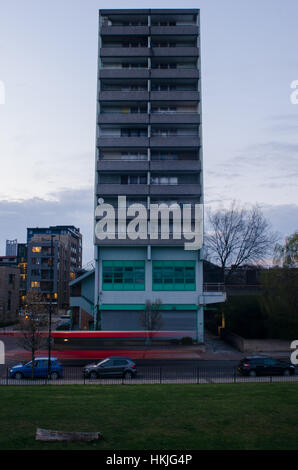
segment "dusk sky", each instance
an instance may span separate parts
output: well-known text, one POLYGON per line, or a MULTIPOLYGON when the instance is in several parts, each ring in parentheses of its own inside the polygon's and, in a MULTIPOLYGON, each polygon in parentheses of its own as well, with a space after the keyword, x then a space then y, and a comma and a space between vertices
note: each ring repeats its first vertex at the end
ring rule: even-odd
POLYGON ((209 0, 177 2, 173 1, 134 1, 62 0, 2 0, 0 8, 0 80, 5 88, 5 103, 0 105, 0 254, 5 254, 5 240, 17 238, 20 243, 26 240, 26 226, 44 226, 60 224, 71 224, 80 227, 83 234, 83 262, 88 262, 94 257, 92 248, 97 54, 98 8, 201 8, 203 143, 205 202, 207 206, 228 205, 233 199, 243 204, 259 204, 275 229, 284 237, 298 229, 298 105, 290 103, 291 83, 298 78, 298 26, 298 0, 209 0))

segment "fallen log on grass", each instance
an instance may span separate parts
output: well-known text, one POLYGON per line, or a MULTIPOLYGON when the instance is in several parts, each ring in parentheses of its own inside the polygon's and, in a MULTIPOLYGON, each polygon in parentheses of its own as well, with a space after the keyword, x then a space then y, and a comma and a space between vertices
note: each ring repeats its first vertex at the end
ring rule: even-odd
POLYGON ((51 430, 37 428, 36 435, 36 440, 43 441, 92 441, 102 439, 102 435, 98 432, 70 432, 51 430))

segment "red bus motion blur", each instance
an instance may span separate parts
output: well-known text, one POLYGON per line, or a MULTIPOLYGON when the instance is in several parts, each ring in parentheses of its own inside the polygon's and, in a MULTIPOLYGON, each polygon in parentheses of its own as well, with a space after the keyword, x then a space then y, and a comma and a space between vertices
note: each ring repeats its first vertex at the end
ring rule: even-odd
POLYGON ((62 359, 69 359, 73 358, 80 359, 100 359, 108 356, 115 355, 127 356, 133 359, 151 357, 151 358, 174 354, 178 347, 182 344, 191 344, 196 332, 185 330, 183 331, 55 331, 52 333, 53 343, 53 354, 55 351, 56 356, 62 359))

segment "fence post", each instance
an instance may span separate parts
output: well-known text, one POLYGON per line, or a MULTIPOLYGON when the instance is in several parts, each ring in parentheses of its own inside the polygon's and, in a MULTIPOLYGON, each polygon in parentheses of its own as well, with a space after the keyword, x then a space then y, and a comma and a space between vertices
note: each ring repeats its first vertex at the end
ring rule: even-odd
POLYGON ((236 383, 236 370, 234 366, 234 383, 236 383))
POLYGON ((9 371, 8 365, 6 368, 6 385, 8 385, 9 371))
POLYGON ((197 367, 196 370, 196 374, 197 384, 199 384, 199 367, 197 367))
POLYGON ((162 382, 162 367, 160 367, 160 385, 162 382))

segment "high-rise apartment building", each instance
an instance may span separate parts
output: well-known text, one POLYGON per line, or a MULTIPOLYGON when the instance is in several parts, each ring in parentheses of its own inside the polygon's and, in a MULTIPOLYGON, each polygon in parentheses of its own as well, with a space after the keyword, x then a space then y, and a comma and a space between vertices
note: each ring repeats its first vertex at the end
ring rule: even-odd
POLYGON ((31 289, 35 289, 43 295, 45 304, 51 300, 57 303, 57 309, 64 309, 69 307, 69 299, 70 295, 69 282, 74 279, 76 270, 82 268, 82 235, 79 229, 73 226, 53 226, 46 228, 27 228, 27 291, 31 289))
MULTIPOLYGON (((206 303, 222 301, 225 296, 220 292, 204 292, 201 250, 185 250, 185 238, 175 239, 171 210, 169 226, 170 234, 169 239, 144 237, 133 240, 117 234, 117 223, 122 216, 118 206, 118 196, 126 196, 126 202, 122 199, 122 210, 139 202, 147 210, 149 227, 152 204, 177 205, 182 208, 186 204, 192 207, 203 202, 201 82, 199 10, 184 9, 172 10, 99 10, 99 36, 95 200, 95 208, 102 203, 109 204, 115 208, 116 220, 116 237, 95 237, 95 297, 94 302, 95 328, 109 330, 142 330, 140 315, 146 303, 159 304, 162 315, 161 329, 194 332, 198 341, 203 341, 203 310, 206 303)), ((95 215, 95 227, 99 219, 95 215)), ((127 224, 132 219, 127 215, 127 224)))

